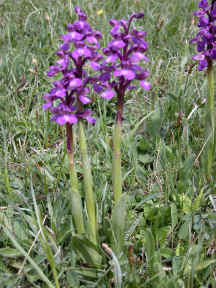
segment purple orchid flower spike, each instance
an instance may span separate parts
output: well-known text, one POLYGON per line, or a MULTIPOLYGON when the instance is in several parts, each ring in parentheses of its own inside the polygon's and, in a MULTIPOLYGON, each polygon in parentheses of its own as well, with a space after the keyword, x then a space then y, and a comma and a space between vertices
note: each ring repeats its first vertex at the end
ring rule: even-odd
POLYGON ((201 0, 198 6, 199 10, 195 11, 194 15, 199 18, 197 25, 199 27, 199 31, 196 36, 196 37, 191 40, 190 43, 196 43, 197 47, 198 54, 193 57, 193 59, 198 61, 198 70, 201 71, 210 66, 213 60, 216 60, 216 27, 215 23, 216 19, 216 1, 212 0, 211 4, 209 4, 208 0, 201 0))
POLYGON ((96 119, 91 116, 92 112, 90 109, 85 110, 85 105, 90 104, 91 100, 89 97, 89 88, 87 88, 88 84, 94 82, 94 78, 88 76, 88 75, 84 68, 85 64, 89 61, 93 61, 96 65, 97 61, 101 58, 97 51, 100 46, 98 41, 102 38, 100 31, 93 31, 92 29, 86 21, 87 17, 85 13, 76 5, 75 10, 78 17, 78 21, 76 21, 72 24, 67 25, 67 29, 69 33, 65 34, 61 37, 64 42, 59 48, 56 54, 59 58, 54 66, 52 65, 47 73, 48 77, 52 77, 61 72, 62 76, 61 79, 53 82, 53 88, 43 96, 47 103, 43 105, 44 110, 49 109, 52 114, 51 120, 56 121, 59 125, 70 124, 74 124, 81 118, 85 119, 89 122, 95 124, 96 119), (70 51, 70 46, 73 45, 73 52, 70 51))
POLYGON ((152 85, 146 80, 150 73, 140 65, 140 62, 149 62, 149 59, 145 55, 148 45, 144 39, 146 35, 146 32, 141 30, 132 29, 131 26, 133 19, 139 19, 144 17, 144 13, 143 11, 139 13, 133 13, 128 20, 119 20, 111 19, 110 22, 111 28, 110 33, 113 39, 108 44, 106 48, 102 49, 104 56, 103 62, 100 64, 91 62, 91 66, 96 70, 101 72, 98 83, 93 87, 97 93, 101 93, 102 98, 110 99, 117 95, 117 121, 122 121, 123 106, 124 102, 124 97, 127 90, 135 89, 136 85, 131 85, 132 80, 137 80, 142 88, 149 90, 152 85))

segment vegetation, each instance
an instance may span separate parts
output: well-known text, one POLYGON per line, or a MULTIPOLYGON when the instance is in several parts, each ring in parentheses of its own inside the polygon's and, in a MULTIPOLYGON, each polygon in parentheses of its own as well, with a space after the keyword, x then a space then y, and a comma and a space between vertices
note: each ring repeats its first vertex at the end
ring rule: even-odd
MULTIPOLYGON (((0 2, 0 126, 0 219, 0 287, 101 287, 167 287, 171 288, 216 287, 216 214, 215 155, 206 174, 206 162, 208 158, 208 134, 206 137, 206 118, 208 91, 208 80, 205 72, 199 72, 193 57, 196 48, 188 43, 197 33, 196 20, 193 15, 199 1, 170 1, 166 0, 120 1, 81 0, 77 1, 5 0, 0 2), (56 60, 55 52, 61 42, 60 35, 65 33, 67 24, 75 21, 74 4, 78 5, 87 13, 90 25, 103 34, 101 46, 105 46, 111 40, 109 18, 127 19, 133 12, 145 11, 145 17, 133 23, 136 27, 147 31, 148 50, 146 54, 150 61, 148 65, 152 87, 148 92, 141 88, 127 93, 122 125, 121 165, 122 169, 122 192, 124 196, 114 207, 112 184, 112 128, 115 121, 115 102, 100 98, 92 91, 92 106, 97 118, 96 126, 89 124, 85 131, 91 163, 94 193, 96 198, 98 246, 89 241, 87 234, 76 234, 72 219, 70 186, 64 128, 49 120, 49 112, 42 110, 43 96, 51 87, 46 75, 49 68, 56 60), (100 260, 97 266, 92 259, 91 254, 99 255, 100 260)), ((82 193, 85 226, 87 222, 86 204, 84 200, 83 166, 79 146, 75 145, 75 156, 79 189, 82 193)), ((77 144, 78 128, 72 138, 77 144)))

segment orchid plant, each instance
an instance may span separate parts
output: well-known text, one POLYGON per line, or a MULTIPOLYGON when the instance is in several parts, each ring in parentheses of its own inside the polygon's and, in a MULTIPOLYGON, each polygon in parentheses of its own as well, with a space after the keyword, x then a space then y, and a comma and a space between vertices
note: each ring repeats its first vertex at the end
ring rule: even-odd
POLYGON ((116 95, 117 99, 116 107, 117 105, 116 120, 113 135, 113 172, 112 170, 114 200, 116 205, 122 194, 121 160, 120 152, 123 114, 123 109, 125 101, 126 92, 136 89, 138 84, 146 90, 149 90, 151 86, 150 82, 146 81, 147 77, 149 76, 149 72, 140 65, 141 62, 149 62, 149 59, 145 55, 148 45, 144 39, 146 35, 145 31, 132 28, 132 21, 135 19, 140 19, 144 17, 144 12, 139 13, 133 13, 128 20, 119 20, 111 19, 110 22, 111 28, 110 33, 113 39, 108 43, 107 47, 102 49, 104 56, 104 60, 100 63, 93 61, 91 61, 92 68, 100 72, 100 76, 98 78, 99 82, 93 84, 96 92, 101 94, 101 97, 109 100, 116 95), (131 83, 137 80, 137 83, 131 83))
POLYGON ((55 121, 60 125, 66 125, 67 150, 69 159, 72 194, 71 198, 72 202, 72 211, 76 229, 79 234, 85 233, 82 209, 81 197, 79 191, 74 159, 73 136, 72 129, 74 124, 78 122, 79 128, 79 133, 80 149, 82 157, 83 167, 85 194, 88 217, 88 227, 89 237, 92 242, 96 244, 96 218, 95 203, 92 186, 92 178, 90 164, 87 152, 86 140, 82 122, 85 118, 89 123, 95 124, 96 120, 92 115, 92 110, 85 107, 91 102, 89 95, 90 90, 89 86, 94 83, 95 79, 88 74, 85 68, 90 60, 96 62, 102 58, 97 51, 100 48, 99 41, 102 37, 100 32, 92 29, 86 20, 87 16, 77 5, 74 10, 78 17, 78 21, 76 21, 72 24, 67 25, 68 34, 62 35, 62 39, 64 42, 59 48, 56 54, 59 58, 55 65, 50 66, 48 77, 52 77, 61 72, 62 77, 58 80, 53 81, 53 88, 43 96, 46 102, 43 106, 44 110, 49 109, 52 115, 51 120, 55 121), (69 50, 73 44, 73 51, 69 50))
POLYGON ((207 118, 206 128, 210 127, 211 131, 207 130, 208 134, 212 135, 208 149, 207 175, 210 176, 211 172, 214 154, 215 146, 215 123, 214 100, 214 80, 213 63, 216 59, 216 27, 215 23, 216 19, 216 0, 212 0, 210 4, 209 4, 208 0, 201 0, 198 6, 199 10, 195 11, 194 15, 199 18, 197 25, 199 30, 195 38, 190 41, 192 43, 196 43, 197 47, 198 54, 193 57, 193 59, 198 61, 198 70, 201 71, 207 68, 208 84, 209 93, 208 95, 207 118))

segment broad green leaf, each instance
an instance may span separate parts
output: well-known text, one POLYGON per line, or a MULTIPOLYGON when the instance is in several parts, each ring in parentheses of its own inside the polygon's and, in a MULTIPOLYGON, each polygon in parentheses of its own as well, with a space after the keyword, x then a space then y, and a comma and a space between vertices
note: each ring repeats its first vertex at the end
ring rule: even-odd
POLYGON ((184 194, 180 196, 181 202, 182 200, 182 207, 183 207, 182 209, 185 214, 189 214, 187 213, 191 212, 192 208, 192 202, 188 196, 184 194))
POLYGON ((200 206, 203 195, 203 188, 200 192, 200 193, 195 200, 192 205, 192 209, 193 211, 197 211, 200 210, 200 206))
POLYGON ((155 248, 155 240, 153 235, 150 229, 144 231, 144 247, 146 254, 148 265, 151 265, 153 259, 155 248))
POLYGON ((14 248, 6 247, 4 248, 0 248, 0 255, 4 257, 7 257, 12 258, 22 256, 22 253, 18 250, 14 248))
POLYGON ((101 258, 100 253, 100 249, 95 246, 92 242, 85 237, 81 235, 73 235, 72 238, 72 243, 75 250, 75 251, 79 252, 82 257, 87 263, 91 264, 95 264, 95 257, 92 256, 95 255, 99 258, 98 262, 100 262, 101 258))
POLYGON ((182 239, 186 240, 188 238, 189 228, 188 224, 186 221, 181 227, 178 234, 179 238, 182 239))

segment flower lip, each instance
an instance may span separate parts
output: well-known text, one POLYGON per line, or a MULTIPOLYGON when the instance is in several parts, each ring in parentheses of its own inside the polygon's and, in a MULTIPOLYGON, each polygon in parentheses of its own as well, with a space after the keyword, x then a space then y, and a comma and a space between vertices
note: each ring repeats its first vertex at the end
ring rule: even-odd
POLYGON ((144 88, 146 90, 150 90, 151 86, 151 83, 146 81, 140 81, 140 86, 144 88))
POLYGON ((102 99, 103 98, 105 98, 109 100, 115 96, 115 91, 112 89, 110 88, 106 90, 101 94, 102 99))
POLYGON ((131 80, 135 78, 136 76, 136 75, 132 70, 126 69, 122 69, 114 71, 113 75, 116 77, 121 77, 121 76, 125 78, 126 79, 131 80))

